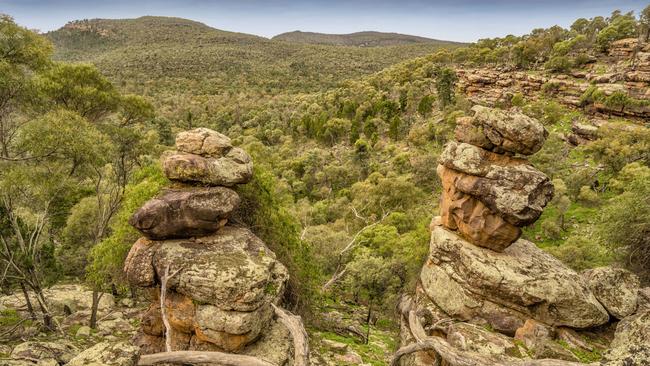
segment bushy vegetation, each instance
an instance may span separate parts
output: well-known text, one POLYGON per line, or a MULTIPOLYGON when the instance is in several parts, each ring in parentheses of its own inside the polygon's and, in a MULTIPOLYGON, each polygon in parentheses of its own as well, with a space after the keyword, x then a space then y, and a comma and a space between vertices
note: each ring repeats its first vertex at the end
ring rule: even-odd
MULTIPOLYGON (((456 63, 498 64, 563 72, 580 63, 581 56, 605 50, 611 41, 644 31, 647 18, 615 13, 607 18, 578 19, 568 31, 557 26, 522 36, 482 40, 471 46, 436 52, 438 45, 395 46, 371 49, 278 43, 246 35, 218 31, 197 23, 176 19, 147 18, 135 20, 79 22, 47 36, 55 42, 57 59, 90 61, 98 66, 51 62, 52 48, 45 39, 15 25, 9 17, 2 18, 2 33, 15 37, 19 57, 1 60, 0 89, 18 91, 0 112, 0 123, 19 132, 12 141, 1 135, 0 184, 0 233, 10 248, 20 248, 20 236, 37 238, 38 260, 19 263, 17 268, 38 268, 33 279, 3 277, 3 289, 24 285, 37 289, 55 282, 60 274, 82 278, 99 291, 112 284, 122 287, 121 262, 138 235, 126 222, 133 211, 168 183, 155 162, 161 151, 169 148, 177 131, 206 126, 226 134, 253 156, 256 167, 253 182, 238 188, 243 204, 233 221, 250 227, 278 256, 292 274, 286 302, 306 315, 316 304, 330 299, 345 300, 390 318, 399 294, 413 289, 428 249, 428 223, 436 211, 441 186, 435 171, 441 148, 452 137, 456 119, 469 113, 472 103, 456 91, 456 63), (61 267, 62 261, 79 265, 61 267)), ((525 230, 525 236, 578 270, 620 261, 648 279, 648 183, 650 136, 647 127, 622 119, 610 119, 600 130, 600 139, 575 148, 564 141, 574 122, 586 122, 585 111, 564 107, 553 99, 552 84, 547 95, 534 101, 517 93, 510 102, 541 121, 551 133, 544 148, 530 160, 553 179, 557 194, 539 221, 525 230)), ((594 86, 581 97, 582 104, 605 103, 624 107, 636 102, 614 94, 607 97, 594 86)))

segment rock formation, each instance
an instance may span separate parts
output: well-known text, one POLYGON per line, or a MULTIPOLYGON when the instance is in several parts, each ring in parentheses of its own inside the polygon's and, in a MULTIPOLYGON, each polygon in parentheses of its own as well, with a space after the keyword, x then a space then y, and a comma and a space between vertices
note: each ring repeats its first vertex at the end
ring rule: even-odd
POLYGON ((473 116, 460 118, 455 131, 456 141, 449 142, 440 156, 437 171, 442 181, 440 216, 432 219, 429 255, 422 269, 415 295, 404 297, 399 307, 402 313, 402 346, 393 360, 409 366, 434 364, 437 357, 452 365, 572 365, 579 361, 578 356, 604 350, 617 319, 621 319, 610 350, 606 355, 607 365, 644 365, 650 352, 650 345, 641 340, 650 327, 649 310, 642 303, 646 297, 634 275, 626 270, 606 267, 589 270, 578 274, 531 242, 520 239, 521 227, 535 222, 553 195, 553 187, 548 178, 524 158, 540 150, 547 134, 542 125, 515 109, 504 111, 475 105, 473 116), (536 362, 522 360, 531 358, 552 360, 536 362), (629 359, 633 350, 639 354, 629 359))
MULTIPOLYGON (((592 84, 608 96, 616 92, 623 92, 633 99, 644 100, 650 99, 650 42, 640 42, 636 39, 622 39, 612 43, 609 56, 606 62, 591 63, 586 66, 586 70, 574 71, 569 74, 547 75, 514 70, 508 67, 486 68, 465 68, 457 69, 460 90, 466 94, 472 102, 489 105, 508 104, 514 94, 519 93, 528 99, 534 100, 542 96, 542 91, 553 94, 558 101, 566 105, 585 108, 581 104, 581 96, 592 84), (608 66, 602 71, 603 64, 608 66)), ((626 106, 622 111, 619 107, 596 101, 587 111, 597 114, 616 114, 628 117, 646 119, 650 118, 650 105, 637 103, 626 106)))
POLYGON ((200 128, 178 134, 176 141, 176 151, 164 153, 162 164, 166 175, 175 185, 144 204, 128 222, 145 235, 132 246, 125 263, 125 274, 132 285, 152 289, 154 301, 142 319, 140 332, 135 341, 144 354, 166 351, 193 350, 239 353, 262 358, 277 365, 285 365, 291 353, 289 331, 275 320, 274 307, 282 296, 288 277, 288 272, 266 245, 248 229, 229 225, 227 220, 240 203, 239 195, 229 187, 246 183, 252 178, 252 164, 250 156, 240 148, 233 147, 229 138, 209 129, 200 128))
POLYGON ((548 133, 539 122, 515 110, 509 112, 478 106, 474 106, 475 116, 461 119, 455 132, 458 142, 453 141, 447 144, 441 156, 438 171, 442 181, 443 189, 441 201, 441 225, 453 230, 457 230, 468 240, 477 245, 499 251, 503 250, 520 237, 521 233, 520 227, 530 224, 539 218, 544 207, 553 196, 553 187, 548 177, 534 168, 523 158, 517 158, 514 154, 529 155, 540 150, 548 133))

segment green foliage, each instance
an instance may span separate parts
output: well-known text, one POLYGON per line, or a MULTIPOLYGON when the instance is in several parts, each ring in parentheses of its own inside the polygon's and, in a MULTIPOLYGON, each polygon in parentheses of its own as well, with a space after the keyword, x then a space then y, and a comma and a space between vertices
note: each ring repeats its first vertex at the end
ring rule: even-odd
POLYGON ((317 268, 314 264, 309 246, 300 239, 300 228, 298 223, 280 201, 276 198, 276 179, 267 171, 256 164, 253 179, 250 183, 236 187, 241 199, 241 203, 237 211, 233 215, 233 221, 243 223, 253 231, 277 256, 279 261, 287 267, 290 273, 289 287, 284 297, 293 308, 298 308, 302 311, 308 311, 314 299, 316 281, 321 278, 317 268))
POLYGON ((607 51, 612 42, 620 39, 636 37, 637 33, 637 25, 636 20, 632 15, 626 14, 617 17, 606 27, 599 32, 596 39, 596 43, 601 51, 607 51))
POLYGON ((553 56, 544 64, 544 68, 552 72, 559 73, 565 73, 569 72, 572 65, 572 63, 568 57, 564 56, 553 56))
POLYGON ((438 99, 441 110, 455 102, 455 85, 458 80, 458 78, 454 70, 450 68, 446 67, 438 67, 434 70, 435 80, 435 85, 438 99))
POLYGON ((621 251, 621 255, 625 263, 639 274, 644 282, 650 280, 650 232, 650 168, 646 165, 642 165, 638 163, 632 163, 625 166, 619 175, 618 188, 623 187, 623 193, 610 199, 608 203, 603 207, 599 232, 604 244, 611 248, 621 251))
POLYGON ((425 117, 427 117, 431 112, 433 107, 433 103, 435 100, 435 96, 431 95, 425 95, 419 102, 417 110, 419 114, 425 117))
POLYGON ((111 234, 95 246, 90 253, 91 262, 87 270, 87 280, 98 288, 105 288, 112 283, 125 284, 123 274, 123 264, 130 247, 140 236, 139 232, 128 224, 128 220, 137 209, 150 199, 155 196, 169 183, 158 164, 153 164, 143 167, 136 172, 131 181, 126 187, 122 205, 110 227, 111 234))

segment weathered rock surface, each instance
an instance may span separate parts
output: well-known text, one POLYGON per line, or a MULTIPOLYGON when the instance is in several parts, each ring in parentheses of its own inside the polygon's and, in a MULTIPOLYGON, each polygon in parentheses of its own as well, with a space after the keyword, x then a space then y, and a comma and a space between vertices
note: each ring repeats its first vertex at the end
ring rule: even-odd
POLYGON ((169 179, 183 182, 191 182, 200 183, 213 186, 232 186, 238 184, 243 184, 249 182, 253 173, 253 165, 250 156, 243 150, 239 148, 232 148, 225 156, 216 158, 207 157, 183 152, 168 152, 163 155, 163 169, 166 175, 169 179))
POLYGON ((462 173, 454 177, 453 183, 456 189, 473 196, 482 202, 493 212, 498 214, 511 224, 517 226, 525 226, 537 220, 548 202, 552 199, 554 190, 549 178, 545 175, 520 159, 511 159, 506 156, 489 152, 470 144, 449 142, 440 158, 440 163, 446 167, 462 173))
MULTIPOLYGON (((43 290, 49 309, 55 314, 64 314, 66 308, 73 312, 81 311, 90 309, 92 305, 92 291, 85 286, 74 284, 60 284, 43 290)), ((26 307, 24 297, 19 293, 0 297, 0 309, 9 308, 18 309, 22 309, 26 307)), ((115 302, 113 296, 108 293, 104 293, 99 301, 98 310, 105 311, 115 306, 115 302)), ((30 290, 29 295, 33 302, 36 297, 30 290)))
POLYGON ((517 110, 513 109, 507 111, 476 105, 472 109, 475 113, 470 123, 463 124, 460 132, 455 135, 460 141, 467 142, 490 150, 495 149, 517 154, 530 155, 535 153, 541 149, 548 134, 542 124, 517 110))
POLYGON ((461 322, 450 325, 447 332, 447 340, 453 346, 461 350, 476 352, 484 355, 493 356, 506 359, 511 358, 522 358, 523 356, 513 339, 504 335, 494 332, 489 331, 479 326, 461 322))
POLYGON ((175 144, 177 150, 182 152, 199 155, 206 157, 221 157, 226 155, 233 147, 230 138, 216 131, 205 128, 197 128, 192 130, 181 132, 177 135, 175 144))
POLYGON ((521 234, 521 229, 507 222, 500 216, 494 213, 479 200, 465 193, 458 191, 455 186, 455 181, 461 177, 460 173, 439 164, 437 171, 442 181, 442 191, 440 206, 442 225, 453 230, 458 230, 461 235, 477 245, 497 251, 501 251, 519 238, 521 234))
POLYGON ((90 365, 95 366, 135 366, 138 359, 139 348, 127 342, 111 343, 107 342, 103 342, 97 344, 90 348, 83 351, 74 357, 66 366, 86 366, 90 365))
MULTIPOLYGON (((275 254, 266 247, 263 242, 247 229, 226 226, 215 235, 192 239, 179 239, 153 242, 144 248, 145 253, 137 254, 138 258, 153 258, 151 265, 155 273, 162 274, 169 265, 169 273, 180 272, 168 281, 170 288, 197 301, 214 305, 223 310, 252 311, 273 300, 283 291, 288 275, 286 268, 275 260, 275 254)), ((128 266, 126 270, 129 278, 140 276, 129 271, 136 266, 128 266)), ((149 272, 151 268, 144 271, 136 272, 149 272)))
POLYGON ((604 365, 611 366, 637 366, 648 365, 650 362, 650 342, 648 342, 650 331, 650 311, 646 310, 631 316, 627 317, 618 323, 616 330, 615 337, 610 346, 610 350, 604 355, 604 365))
POLYGON ((228 351, 237 351, 257 339, 263 329, 269 325, 273 317, 273 310, 268 303, 253 311, 247 312, 222 310, 212 305, 199 305, 196 310, 195 331, 199 339, 203 341, 212 343, 228 351))
POLYGON ((132 246, 125 260, 124 269, 127 279, 131 285, 139 287, 150 287, 156 285, 156 274, 153 265, 153 256, 154 252, 152 247, 155 243, 155 242, 144 237, 137 240, 132 246))
POLYGON ((613 317, 621 319, 632 314, 636 311, 637 307, 638 292, 640 288, 640 283, 636 275, 629 271, 621 268, 607 267, 601 267, 587 270, 582 273, 589 287, 597 299, 613 317))
POLYGON ((11 353, 11 358, 20 360, 21 359, 32 361, 37 360, 39 364, 54 361, 54 364, 61 364, 69 362, 78 351, 76 347, 70 344, 54 342, 49 342, 29 341, 16 345, 11 353))
POLYGON ((232 212, 238 207, 240 200, 236 192, 228 188, 222 187, 204 187, 200 188, 169 189, 157 197, 148 201, 130 217, 129 223, 141 232, 148 238, 158 240, 174 238, 186 238, 211 234, 223 226, 232 212))
MULTIPOLYGON (((579 275, 548 254, 537 248, 534 244, 520 239, 500 253, 473 245, 440 226, 433 226, 432 231, 429 257, 422 270, 420 279, 427 296, 446 313, 455 318, 462 320, 469 320, 475 317, 481 317, 490 321, 490 312, 508 314, 513 324, 517 318, 531 318, 556 326, 564 325, 579 328, 583 328, 604 324, 609 318, 606 311, 590 291, 579 275)), ((501 326, 500 321, 489 322, 496 329, 501 326)))

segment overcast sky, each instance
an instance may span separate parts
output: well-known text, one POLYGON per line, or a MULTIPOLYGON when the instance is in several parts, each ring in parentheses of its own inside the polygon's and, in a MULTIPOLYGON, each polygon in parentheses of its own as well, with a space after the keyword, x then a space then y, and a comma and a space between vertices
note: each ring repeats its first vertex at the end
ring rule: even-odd
POLYGON ((500 36, 510 34, 521 35, 534 28, 551 26, 556 24, 567 27, 577 18, 607 15, 614 9, 639 11, 649 4, 650 0, 501 0, 491 1, 469 0, 400 0, 396 1, 344 0, 297 1, 287 0, 191 0, 187 1, 155 0, 0 0, 0 13, 7 13, 15 18, 18 23, 30 28, 47 31, 59 28, 69 21, 79 19, 104 18, 133 18, 145 15, 175 16, 199 21, 219 29, 248 33, 269 37, 284 32, 297 30, 328 33, 347 33, 368 30, 404 33, 440 39, 460 41, 474 41, 480 38, 500 36))

